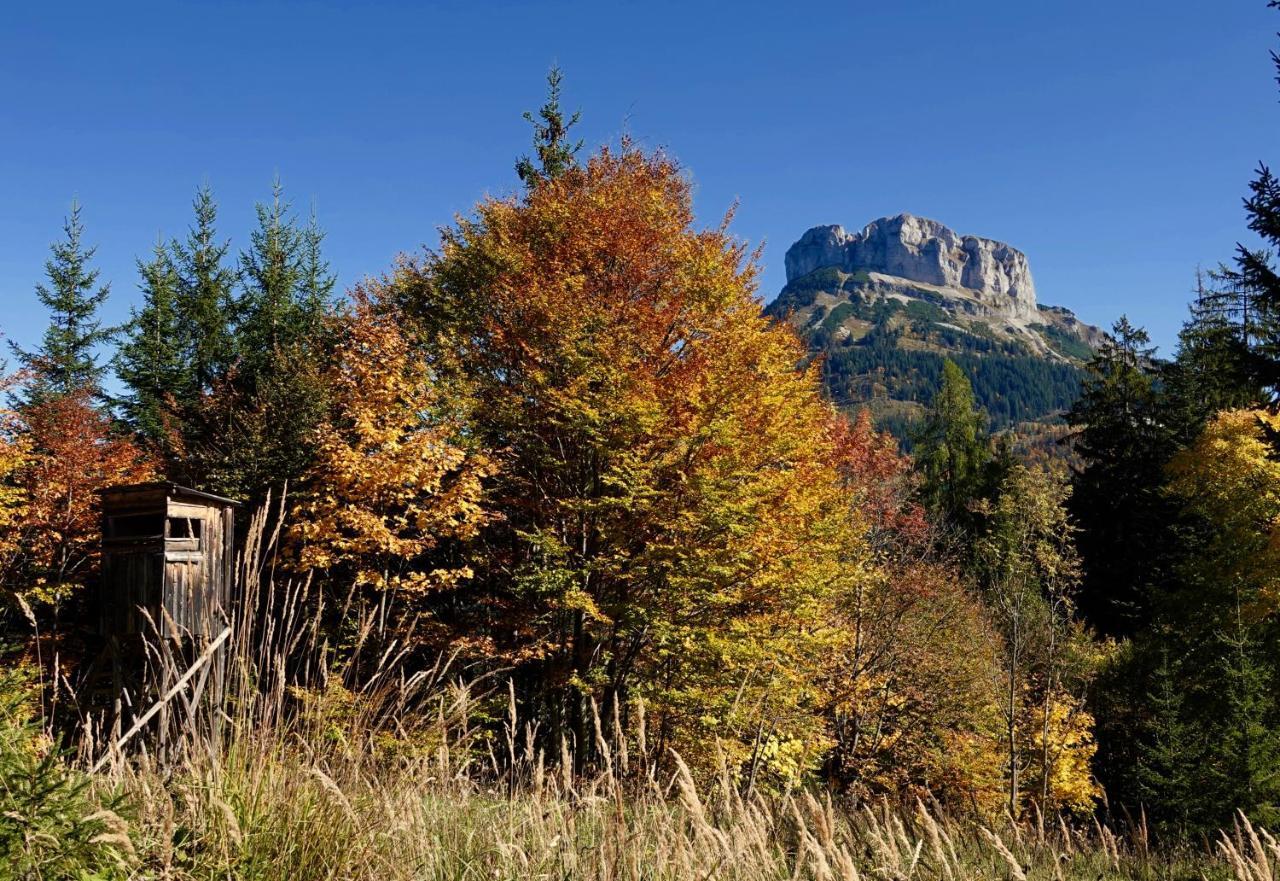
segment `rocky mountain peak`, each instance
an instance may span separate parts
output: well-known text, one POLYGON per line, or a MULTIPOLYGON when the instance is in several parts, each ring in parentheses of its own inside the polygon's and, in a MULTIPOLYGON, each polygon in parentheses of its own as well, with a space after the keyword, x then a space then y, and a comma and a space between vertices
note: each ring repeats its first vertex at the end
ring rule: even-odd
POLYGON ((840 225, 811 227, 787 252, 785 262, 788 283, 823 268, 833 267, 847 273, 871 273, 952 291, 968 299, 976 299, 994 313, 1018 320, 1033 320, 1037 314, 1035 289, 1026 255, 1007 244, 976 236, 961 236, 940 222, 903 213, 895 217, 874 220, 857 233, 849 233, 840 225))

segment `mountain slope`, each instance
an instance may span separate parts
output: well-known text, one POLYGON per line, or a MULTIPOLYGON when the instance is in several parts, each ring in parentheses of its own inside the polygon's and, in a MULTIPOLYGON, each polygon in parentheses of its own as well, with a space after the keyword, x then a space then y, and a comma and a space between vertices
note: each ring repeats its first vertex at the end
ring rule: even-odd
POLYGON ((1098 328, 1080 322, 1067 308, 1038 305, 1028 260, 1019 250, 989 239, 960 235, 938 222, 905 214, 875 221, 852 235, 837 225, 810 228, 786 253, 787 284, 765 312, 791 322, 808 342, 812 354, 823 357, 824 381, 831 398, 844 407, 869 406, 880 424, 902 437, 938 387, 945 357, 964 367, 995 428, 1051 422, 1076 398, 1083 364, 1104 336, 1098 328))

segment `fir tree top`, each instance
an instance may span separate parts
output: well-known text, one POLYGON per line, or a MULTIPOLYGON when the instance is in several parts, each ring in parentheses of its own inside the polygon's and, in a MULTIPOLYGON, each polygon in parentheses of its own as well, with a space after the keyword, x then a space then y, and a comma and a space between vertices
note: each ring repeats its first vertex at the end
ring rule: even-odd
POLYGON ((558 65, 552 67, 547 76, 548 98, 536 117, 530 112, 525 112, 522 117, 533 126, 534 134, 533 141, 537 162, 527 155, 520 158, 516 164, 517 175, 529 188, 543 180, 554 179, 577 164, 576 155, 583 145, 582 140, 572 143, 568 140, 569 130, 580 121, 580 112, 576 111, 566 120, 560 105, 561 83, 564 75, 558 65))
POLYGON ((198 190, 193 202, 194 220, 185 242, 173 241, 171 249, 177 273, 178 294, 177 301, 178 330, 183 338, 183 357, 189 362, 194 391, 207 390, 216 379, 224 374, 236 356, 232 329, 235 310, 234 287, 237 273, 225 263, 230 247, 229 241, 220 239, 216 231, 217 205, 207 183, 198 190))
POLYGON ((956 523, 962 522, 965 505, 977 492, 982 471, 990 458, 990 444, 985 428, 984 414, 978 409, 970 381, 961 368, 947 358, 943 365, 941 385, 931 404, 918 437, 917 464, 924 476, 923 490, 927 507, 956 523))
POLYGON ((109 284, 98 285, 99 271, 89 266, 96 249, 84 245, 80 203, 74 200, 64 224, 65 239, 51 244, 51 255, 44 267, 48 282, 36 285, 37 298, 50 312, 50 320, 39 347, 31 352, 12 345, 16 355, 32 377, 23 403, 30 404, 86 390, 95 396, 101 396, 101 380, 106 368, 98 363, 96 347, 112 337, 114 329, 102 327, 97 313, 109 294, 109 284))

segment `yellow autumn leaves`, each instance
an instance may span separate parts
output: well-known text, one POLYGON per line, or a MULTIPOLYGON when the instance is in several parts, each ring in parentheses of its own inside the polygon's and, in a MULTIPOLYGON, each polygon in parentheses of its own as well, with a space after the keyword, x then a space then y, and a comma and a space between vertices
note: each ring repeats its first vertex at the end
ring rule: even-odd
POLYGON ((334 401, 334 413, 320 428, 315 462, 307 476, 307 494, 298 507, 293 537, 299 548, 298 563, 302 568, 326 570, 349 563, 355 584, 416 592, 446 586, 471 574, 465 565, 437 566, 424 570, 415 565, 443 541, 470 539, 491 515, 481 506, 481 481, 493 471, 492 460, 481 452, 469 450, 459 438, 456 420, 423 358, 390 313, 380 311, 377 290, 357 289, 328 378, 334 401))

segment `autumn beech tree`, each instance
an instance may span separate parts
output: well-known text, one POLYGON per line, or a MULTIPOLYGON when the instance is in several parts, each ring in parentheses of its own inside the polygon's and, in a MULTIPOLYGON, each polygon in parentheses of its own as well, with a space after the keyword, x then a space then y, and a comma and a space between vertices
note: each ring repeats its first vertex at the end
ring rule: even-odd
POLYGON ((459 411, 464 398, 457 387, 446 392, 427 361, 402 330, 402 314, 380 300, 380 286, 374 284, 354 290, 351 309, 334 321, 339 341, 326 380, 332 401, 331 412, 319 427, 314 464, 305 473, 291 531, 298 567, 345 575, 357 585, 414 596, 448 587, 471 574, 464 563, 442 553, 445 545, 471 540, 490 516, 482 506, 483 479, 493 475, 492 459, 464 438, 459 411))
POLYGON ((1280 466, 1267 447, 1269 432, 1280 431, 1280 417, 1266 410, 1225 410, 1212 419, 1195 442, 1177 454, 1169 464, 1171 494, 1183 501, 1187 511, 1207 524, 1212 538, 1199 562, 1231 599, 1224 606, 1244 608, 1250 617, 1261 618, 1280 609, 1280 466))
POLYGON ((1074 596, 1080 577, 1080 566, 1074 543, 1075 528, 1066 511, 1071 485, 1059 469, 1011 465, 998 487, 996 498, 981 505, 986 527, 975 548, 976 568, 999 639, 1002 685, 1003 745, 1006 751, 1007 811, 1016 817, 1030 799, 1047 808, 1089 810, 1099 792, 1089 766, 1095 748, 1091 732, 1093 720, 1082 704, 1081 693, 1091 673, 1086 640, 1073 620, 1074 596))
POLYGON ((754 258, 725 228, 694 229, 690 180, 672 159, 624 145, 535 180, 520 197, 487 199, 446 233, 439 253, 403 261, 388 281, 388 293, 413 321, 427 360, 471 391, 466 433, 494 456, 496 472, 485 481, 487 503, 503 515, 486 523, 469 549, 474 578, 437 599, 437 615, 490 648, 490 662, 512 666, 521 706, 556 750, 562 740, 584 761, 595 752, 594 714, 601 715, 606 739, 616 712, 622 729, 636 731, 639 701, 647 705, 646 755, 662 758, 672 746, 709 765, 719 738, 731 760, 788 775, 813 765, 826 743, 811 677, 814 623, 823 615, 836 562, 837 481, 830 463, 830 408, 820 400, 814 374, 795 369, 805 352, 792 333, 760 317, 754 258))

